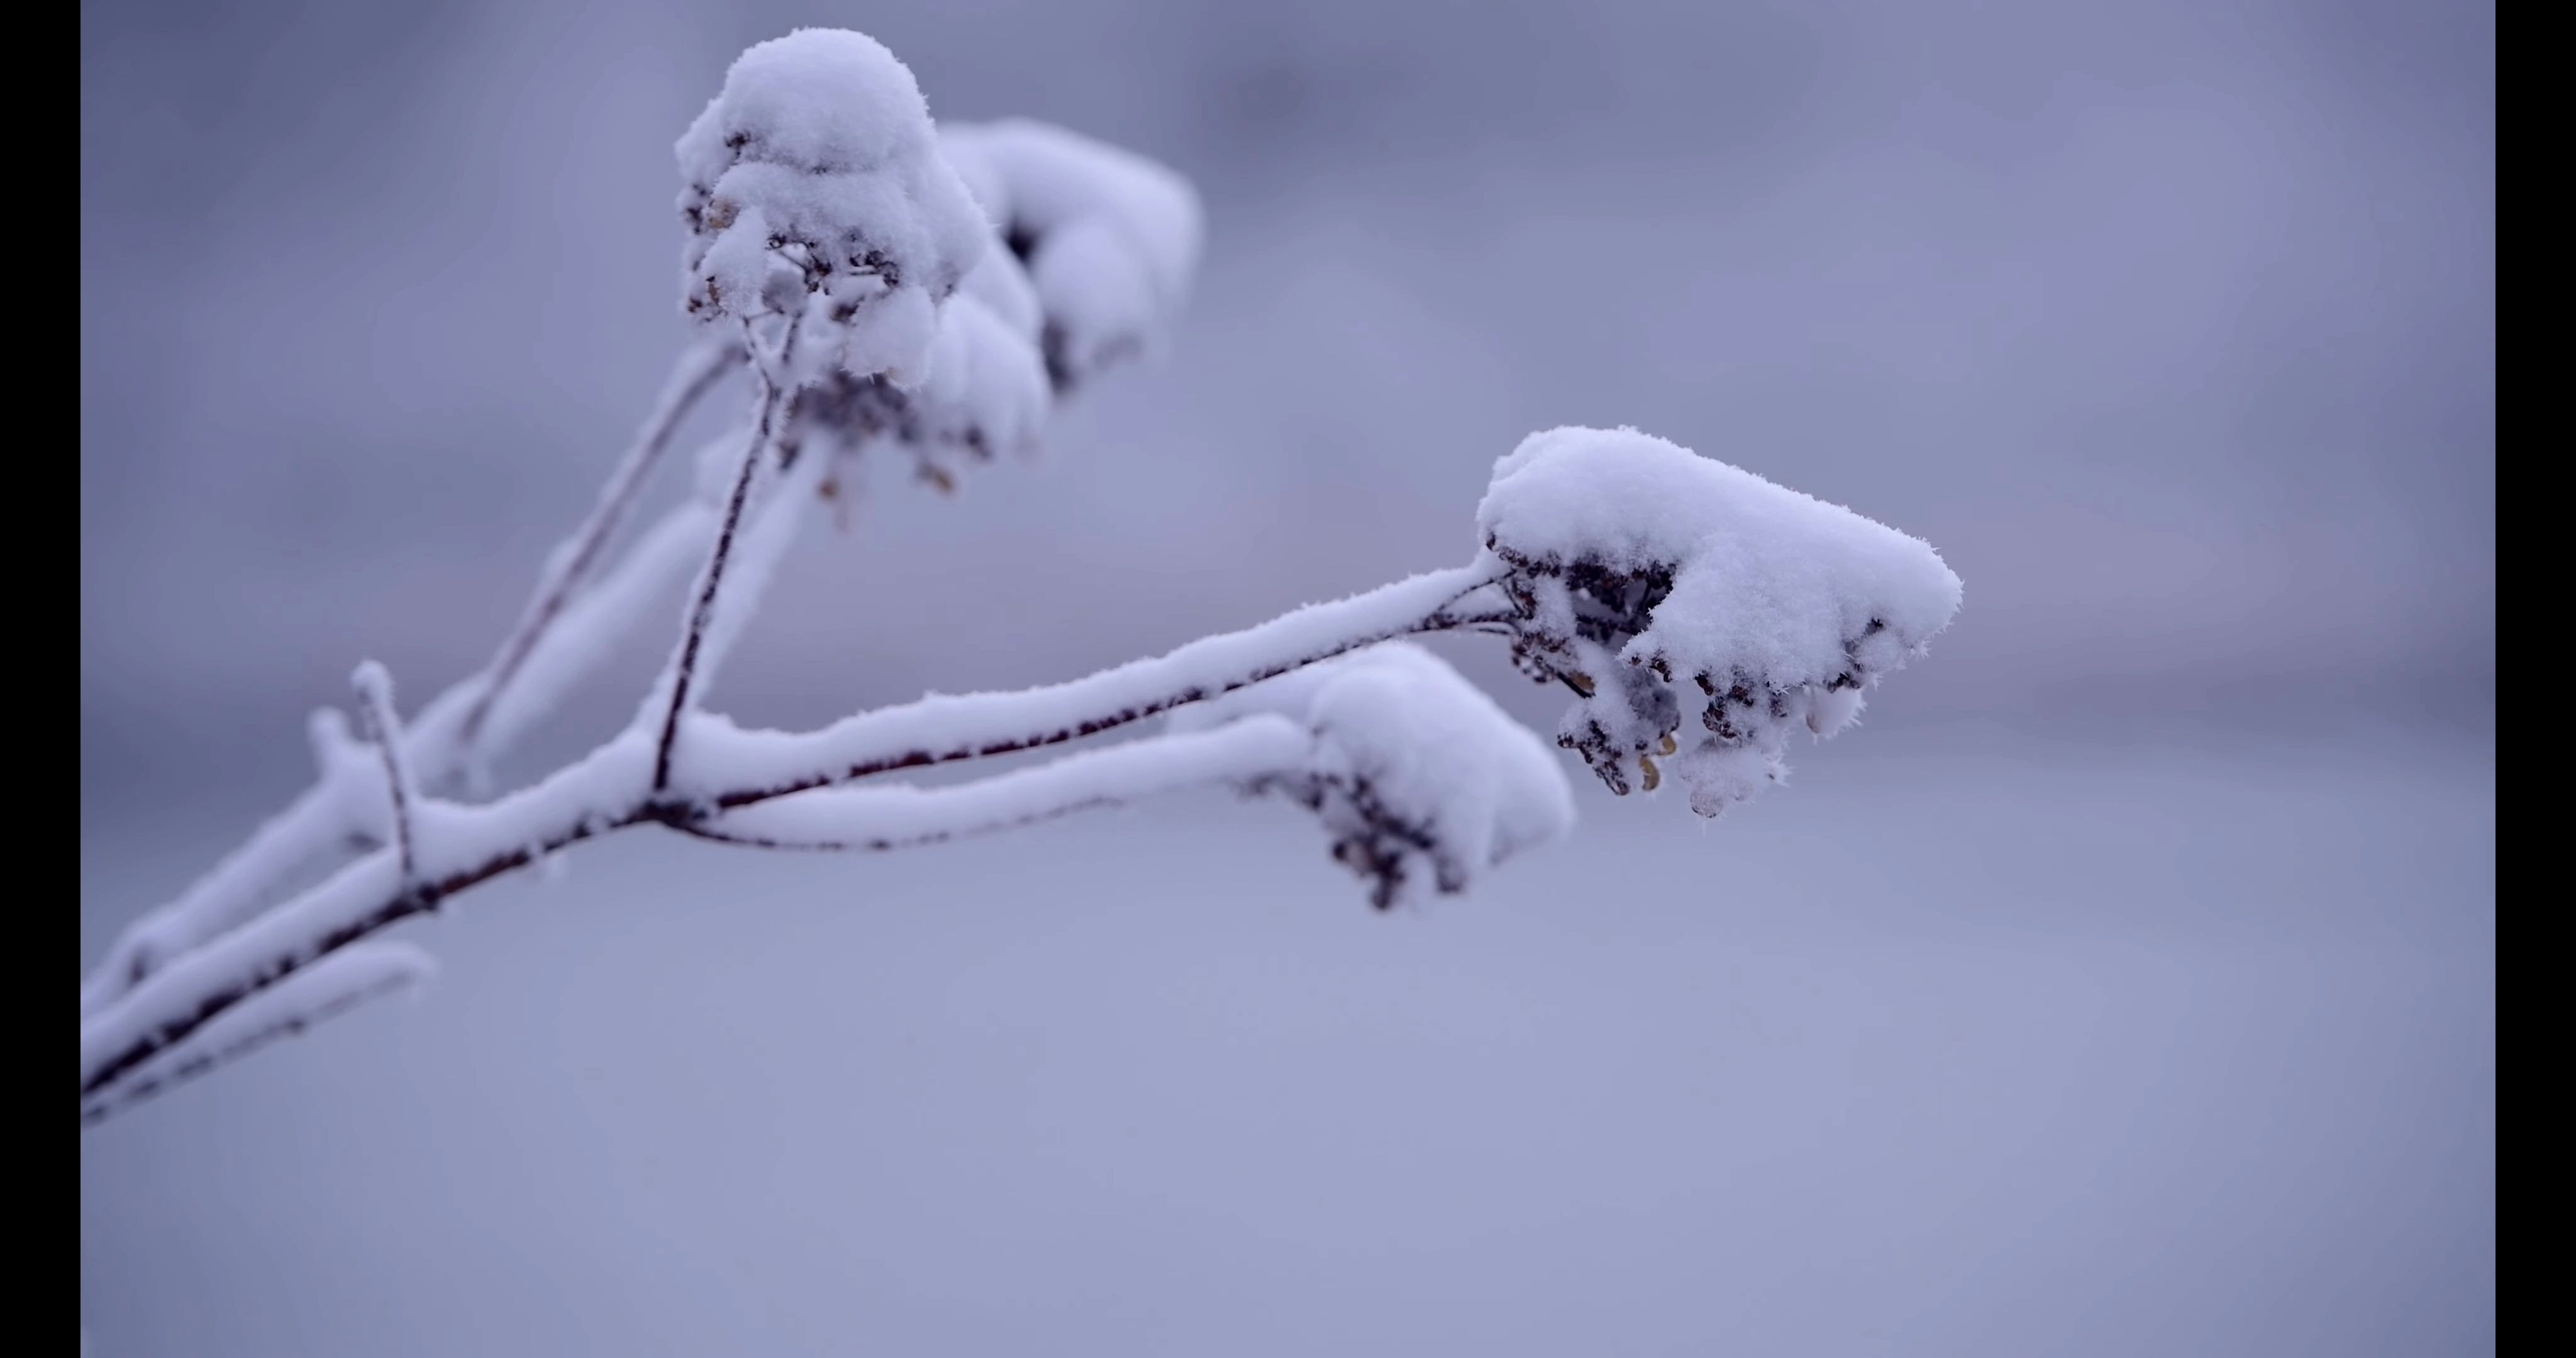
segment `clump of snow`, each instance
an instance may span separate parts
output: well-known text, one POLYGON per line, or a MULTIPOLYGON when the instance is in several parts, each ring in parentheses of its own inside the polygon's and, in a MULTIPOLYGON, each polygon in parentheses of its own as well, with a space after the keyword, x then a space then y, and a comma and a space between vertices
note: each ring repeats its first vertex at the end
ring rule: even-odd
POLYGON ((883 365, 845 357, 839 371, 817 370, 798 402, 790 441, 820 439, 843 459, 880 443, 911 454, 921 479, 950 490, 970 466, 1007 454, 1026 456, 1039 452, 1056 397, 1124 358, 1157 345, 1183 300, 1198 252, 1199 210, 1195 192, 1177 174, 1127 152, 1042 123, 1016 122, 944 125, 937 132, 941 153, 986 217, 987 247, 933 314, 889 316, 879 327, 883 365), (918 360, 898 364, 895 353, 926 325, 918 360))
POLYGON ((1078 387, 1105 365, 1155 347, 1181 307, 1199 257, 1203 215, 1197 194, 1185 177, 1149 159, 1053 125, 1017 119, 981 124, 945 123, 938 131, 944 152, 1025 270, 1043 313, 1041 343, 1050 380, 1059 392, 1078 387))
POLYGON ((911 441, 934 450, 964 448, 980 459, 1004 452, 1025 456, 1036 451, 1053 401, 1039 348, 1006 317, 975 297, 961 295, 948 305, 932 348, 921 387, 913 396, 907 413, 915 424, 911 441))
POLYGON ((812 333, 802 339, 850 371, 915 380, 937 329, 937 309, 976 265, 990 237, 983 215, 939 148, 926 103, 909 70, 873 38, 846 30, 804 29, 750 48, 731 66, 722 91, 694 121, 675 147, 684 186, 678 205, 691 234, 685 254, 684 309, 703 322, 802 313, 812 333))
POLYGON ((1498 463, 1477 517, 1486 547, 1512 568, 1503 585, 1523 614, 1514 659, 1535 679, 1566 684, 1580 696, 1560 727, 1559 744, 1577 750, 1615 792, 1660 785, 1663 757, 1689 787, 1693 810, 1712 816, 1782 776, 1785 739, 1794 727, 1829 737, 1858 716, 1864 690, 1914 655, 1953 618, 1961 602, 1961 583, 1928 544, 1857 514, 1635 430, 1561 428, 1533 435, 1498 463), (1702 733, 1682 739, 1679 728, 1693 707, 1702 733))
POLYGON ((1311 666, 1172 713, 1166 720, 1177 730, 1204 729, 1264 714, 1288 715, 1313 735, 1302 767, 1251 781, 1255 790, 1284 792, 1319 814, 1334 839, 1334 857, 1371 883, 1372 903, 1384 910, 1415 893, 1425 879, 1442 894, 1464 891, 1485 871, 1570 829, 1575 815, 1570 789, 1546 745, 1430 652, 1410 642, 1390 641, 1311 666))
POLYGON ((1033 282, 1023 265, 997 237, 997 248, 989 248, 961 284, 957 299, 979 303, 1009 332, 1035 344, 1041 335, 1044 321, 1044 309, 1033 282))

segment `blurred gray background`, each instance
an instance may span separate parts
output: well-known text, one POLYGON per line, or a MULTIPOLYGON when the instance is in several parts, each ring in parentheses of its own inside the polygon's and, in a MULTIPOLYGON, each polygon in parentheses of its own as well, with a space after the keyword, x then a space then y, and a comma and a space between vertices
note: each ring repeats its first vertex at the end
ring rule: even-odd
MULTIPOLYGON (((2494 1349, 2494 11, 2427 0, 1829 0, 1823 3, 1013 0, 873 4, 87 0, 82 7, 82 962, 304 784, 301 718, 372 654, 420 701, 480 662, 626 439, 682 341, 670 146, 742 47, 803 23, 863 28, 910 62, 939 117, 1039 116, 1135 147, 1191 174, 1210 211, 1203 279, 1173 350, 1066 410, 1044 466, 991 468, 953 500, 900 488, 803 545, 719 695, 745 720, 798 724, 916 693, 1048 681, 1464 556, 1489 462, 1535 427, 1631 423, 1928 537, 1968 582, 1962 620, 1789 786, 1714 825, 1585 785, 1577 837, 1424 914, 1375 918, 1293 811, 1203 798, 898 858, 817 861, 634 838, 586 849, 561 883, 503 882, 414 934, 448 964, 422 1003, 365 1013, 82 1136, 82 1317, 102 1354, 2464 1354, 2494 1349)), ((615 728, 659 651, 641 641, 522 762, 524 774, 615 728)), ((1447 651, 1542 728, 1555 705, 1474 646, 1447 651)))

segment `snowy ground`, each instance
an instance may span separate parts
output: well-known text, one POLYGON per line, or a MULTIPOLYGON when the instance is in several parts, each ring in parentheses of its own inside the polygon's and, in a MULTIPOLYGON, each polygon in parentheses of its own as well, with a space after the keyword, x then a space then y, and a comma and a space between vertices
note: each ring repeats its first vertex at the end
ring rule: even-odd
MULTIPOLYGON (((2447 736, 2044 744, 1996 726, 1888 722, 1802 756, 1796 781, 1708 828, 1674 802, 1614 804, 1587 785, 1577 837, 1424 914, 1373 916, 1303 817, 1277 805, 1179 804, 873 861, 752 854, 635 836, 590 848, 560 883, 506 882, 418 931, 447 969, 422 1004, 359 1015, 83 1136, 82 1315, 101 1355, 1010 1354, 2418 1354, 2494 1348, 2494 887, 2492 750, 2447 736)), ((84 825, 85 957, 123 911, 174 886, 237 827, 238 809, 175 821, 84 825)))

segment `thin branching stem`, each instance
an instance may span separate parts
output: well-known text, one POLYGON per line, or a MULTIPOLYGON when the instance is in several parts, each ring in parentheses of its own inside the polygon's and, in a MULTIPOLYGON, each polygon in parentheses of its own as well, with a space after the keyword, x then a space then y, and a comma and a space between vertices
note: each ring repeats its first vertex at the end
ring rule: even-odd
MULTIPOLYGON (((420 970, 414 965, 384 968, 311 1004, 285 1008, 269 1020, 250 1025, 237 1035, 206 1041, 216 1035, 211 1028, 200 1029, 193 1051, 165 1048, 165 1058, 97 1097, 83 1101, 80 1121, 86 1129, 144 1101, 216 1071, 282 1039, 301 1034, 314 1026, 371 1000, 416 984, 420 970)), ((333 956, 347 960, 371 947, 419 955, 404 944, 361 944, 333 956)))
MULTIPOLYGON (((668 701, 657 745, 652 790, 657 795, 669 789, 674 754, 700 654, 715 619, 720 590, 755 480, 776 438, 783 405, 789 394, 773 365, 760 357, 757 340, 746 323, 744 338, 758 390, 756 416, 697 595, 693 602, 673 669, 668 701)), ((780 368, 791 355, 803 316, 790 320, 774 358, 780 368)))
POLYGON ((692 348, 677 367, 638 436, 609 478, 588 518, 557 553, 519 620, 487 668, 483 685, 461 722, 458 739, 459 749, 471 751, 481 739, 492 712, 555 621, 597 567, 609 543, 632 512, 684 419, 739 359, 740 352, 726 345, 707 343, 692 348))
MULTIPOLYGON (((656 409, 580 531, 558 551, 516 629, 487 669, 455 685, 419 710, 403 742, 416 777, 429 787, 442 785, 470 758, 495 753, 484 746, 500 737, 499 709, 553 633, 590 594, 580 587, 598 573, 601 555, 636 502, 684 416, 743 355, 728 343, 692 349, 681 358, 656 409)), ((362 852, 373 843, 358 800, 326 771, 323 777, 197 879, 181 895, 148 912, 122 932, 101 964, 83 983, 82 1010, 85 1017, 114 1003, 175 957, 252 915, 281 880, 330 855, 362 852)), ((629 554, 601 584, 659 564, 629 554)), ((594 664, 609 653, 603 647, 576 659, 578 665, 594 664)))
POLYGON ((460 864, 407 886, 381 853, 355 862, 327 881, 146 980, 116 1006, 84 1022, 82 1095, 87 1102, 227 1010, 316 962, 457 894, 581 842, 638 826, 724 830, 710 822, 716 815, 873 774, 1047 747, 1115 729, 1397 636, 1451 631, 1471 622, 1448 608, 1493 579, 1489 564, 1404 581, 1231 635, 1199 641, 1156 661, 1118 669, 1071 684, 978 700, 991 709, 983 733, 960 729, 945 743, 915 744, 898 739, 886 754, 850 762, 821 751, 847 748, 853 734, 898 733, 953 712, 957 699, 930 698, 877 711, 806 736, 784 736, 751 767, 842 763, 834 775, 757 776, 736 787, 692 790, 685 804, 669 796, 667 760, 675 718, 664 712, 665 735, 631 793, 604 806, 573 791, 609 777, 632 745, 611 744, 544 782, 487 807, 454 808, 460 864), (1178 674, 1158 690, 1145 677, 1181 660, 1202 657, 1222 647, 1235 666, 1223 675, 1195 679, 1178 674), (1066 700, 1098 692, 1107 708, 1089 716, 1049 717, 1032 728, 1017 712, 1058 710, 1066 700), (1416 613, 1393 612, 1409 599, 1432 605, 1416 613))
POLYGON ((360 665, 352 677, 362 722, 379 755, 390 798, 392 833, 404 882, 409 883, 417 878, 417 857, 412 816, 417 793, 403 748, 404 733, 395 710, 391 677, 382 665, 370 660, 360 665))

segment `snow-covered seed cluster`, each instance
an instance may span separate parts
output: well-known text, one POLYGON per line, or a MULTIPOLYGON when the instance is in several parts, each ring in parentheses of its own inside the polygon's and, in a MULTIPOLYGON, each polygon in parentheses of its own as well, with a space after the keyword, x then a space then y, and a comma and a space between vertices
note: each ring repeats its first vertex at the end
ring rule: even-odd
POLYGON ((1251 780, 1250 791, 1281 794, 1318 815, 1332 839, 1332 857, 1367 882, 1372 905, 1388 910, 1428 890, 1450 895, 1466 890, 1488 870, 1571 829, 1575 810, 1561 768, 1544 744, 1438 658, 1408 642, 1387 642, 1272 679, 1213 701, 1177 710, 1168 720, 1176 730, 1202 729, 1261 713, 1284 714, 1310 731, 1314 741, 1303 764, 1251 780))
POLYGON ((1037 453, 1055 400, 1122 359, 1147 351, 1174 319, 1196 263, 1199 214, 1195 193, 1175 171, 1052 125, 1015 122, 942 126, 940 145, 992 223, 989 247, 938 313, 931 348, 917 381, 906 388, 883 377, 843 372, 826 376, 803 404, 798 420, 850 452, 873 443, 890 443, 912 453, 919 478, 946 491, 970 468, 1005 454, 1037 453))
POLYGON ((1960 582, 1927 544, 1855 514, 1634 430, 1558 429, 1535 435, 1499 462, 1478 516, 1486 547, 1511 569, 1502 584, 1516 611, 1513 660, 1525 674, 1576 693, 1558 734, 1616 794, 1657 790, 1669 772, 1688 786, 1691 809, 1711 817, 1784 776, 1786 744, 1796 730, 1829 737, 1856 718, 1868 687, 1902 664, 1948 623, 1960 603, 1960 582))
POLYGON ((845 455, 876 443, 891 443, 912 453, 919 477, 943 489, 952 489, 968 465, 985 463, 1002 454, 1035 455, 1052 409, 1052 396, 1039 349, 1040 311, 1017 261, 997 246, 989 250, 958 291, 941 307, 929 354, 917 382, 907 389, 880 375, 833 372, 803 394, 792 422, 791 439, 819 434, 845 455))
POLYGON ((1184 177, 1159 163, 1059 127, 1027 120, 1007 120, 981 124, 944 124, 939 135, 948 157, 994 224, 1009 253, 1023 268, 1040 310, 1039 340, 1048 379, 1058 394, 1081 387, 1102 368, 1157 346, 1186 296, 1199 257, 1203 215, 1196 192, 1184 177))
POLYGON ((807 29, 749 48, 731 67, 723 87, 675 147, 684 185, 678 205, 690 235, 684 257, 684 310, 702 322, 802 315, 806 330, 797 349, 812 362, 863 375, 883 373, 906 385, 918 379, 934 345, 940 307, 977 264, 991 236, 981 213, 939 148, 926 103, 909 70, 873 38, 844 30, 807 29))
POLYGON ((1284 775, 1254 784, 1255 791, 1276 791, 1317 814, 1334 837, 1330 856, 1366 883, 1371 907, 1389 911, 1418 892, 1425 872, 1440 894, 1460 894, 1472 878, 1472 865, 1429 824, 1416 822, 1388 806, 1366 777, 1335 778, 1319 774, 1284 775))

